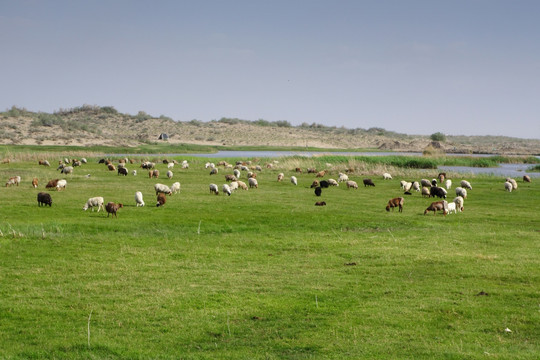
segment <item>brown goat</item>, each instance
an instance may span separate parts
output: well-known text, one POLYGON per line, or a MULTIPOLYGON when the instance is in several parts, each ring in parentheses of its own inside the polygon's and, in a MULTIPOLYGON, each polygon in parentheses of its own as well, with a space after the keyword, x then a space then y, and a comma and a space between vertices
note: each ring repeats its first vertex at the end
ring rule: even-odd
POLYGON ((386 207, 386 211, 390 211, 390 207, 392 210, 393 211, 395 207, 399 207, 399 212, 402 212, 403 209, 404 199, 403 197, 399 197, 389 200, 389 201, 386 207))
POLYGON ((316 177, 324 177, 326 173, 326 170, 321 170, 323 171, 319 171, 316 175, 316 177))
POLYGON ((314 180, 310 187, 313 188, 319 187, 320 185, 319 181, 318 180, 314 180))
POLYGON ((107 166, 109 171, 115 171, 116 169, 116 167, 112 164, 108 164, 107 166))
POLYGON ((113 202, 108 202, 106 206, 105 207, 108 214, 107 216, 108 218, 111 213, 112 215, 112 217, 117 217, 117 211, 124 206, 123 205, 122 203, 117 204, 113 202))
POLYGON ((38 180, 37 178, 33 178, 32 182, 32 186, 35 188, 39 187, 38 186, 38 180))
POLYGON ((429 211, 433 211, 434 213, 435 216, 437 214, 435 213, 439 210, 443 211, 443 215, 445 215, 446 217, 447 211, 447 206, 445 206, 445 202, 447 201, 435 201, 437 202, 432 202, 428 208, 424 211, 424 215, 426 215, 429 211))
POLYGON ((300 167, 296 167, 295 171, 298 173, 302 173, 302 169, 300 167))
POLYGON ((164 193, 159 193, 157 197, 157 202, 156 206, 158 207, 163 206, 166 202, 166 197, 164 193))

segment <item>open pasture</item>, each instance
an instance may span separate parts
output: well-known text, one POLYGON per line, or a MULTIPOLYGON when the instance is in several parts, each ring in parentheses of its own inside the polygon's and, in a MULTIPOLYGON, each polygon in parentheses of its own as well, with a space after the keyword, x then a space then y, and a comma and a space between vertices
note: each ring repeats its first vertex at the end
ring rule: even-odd
MULTIPOLYGON (((204 166, 207 159, 189 158, 189 170, 175 166, 173 180, 166 179, 167 166, 156 160, 161 178, 152 180, 138 164, 128 164, 129 176, 117 176, 94 158, 70 175, 60 175, 52 158, 50 168, 23 161, 0 165, 0 179, 21 175, 21 185, 0 188, 0 358, 273 358, 325 358, 460 359, 464 358, 535 359, 540 352, 540 211, 540 182, 525 183, 518 178, 519 189, 505 193, 503 177, 467 177, 474 188, 468 192, 464 212, 445 216, 422 213, 432 201, 415 192, 405 198, 403 213, 384 211, 389 199, 403 195, 399 181, 436 177, 437 171, 404 170, 385 182, 371 167, 367 176, 357 172, 348 176, 360 186, 356 191, 343 185, 322 190, 322 197, 316 197, 310 186, 316 175, 306 173, 307 166, 325 167, 316 160, 283 159, 270 170, 263 165, 271 159, 260 160, 263 171, 256 171, 259 189, 237 190, 229 198, 220 190, 232 168, 211 176, 204 166), (88 198, 98 196, 124 205, 116 218, 82 208, 88 198), (182 191, 167 198, 166 206, 156 207, 155 182, 170 185, 179 180, 182 191), (46 181, 57 178, 67 179, 65 191, 45 190, 46 181), (38 207, 36 196, 42 190, 52 194, 52 207, 38 207), (142 191, 146 207, 135 207, 134 192, 142 191), (217 183, 220 193, 217 197, 209 192, 209 183, 217 183), (362 178, 371 177, 376 187, 363 187, 362 178), (31 188, 32 177, 40 179, 38 189, 31 188), (292 174, 299 178, 297 187, 289 182, 292 174), (303 174, 294 173, 294 166, 302 166, 303 174), (282 182, 276 181, 279 172, 286 174, 282 182), (316 201, 325 201, 327 206, 314 206, 316 201)), ((452 173, 451 201, 461 178, 452 173)), ((339 164, 321 179, 338 178, 339 164)), ((239 179, 247 183, 245 171, 239 179)))

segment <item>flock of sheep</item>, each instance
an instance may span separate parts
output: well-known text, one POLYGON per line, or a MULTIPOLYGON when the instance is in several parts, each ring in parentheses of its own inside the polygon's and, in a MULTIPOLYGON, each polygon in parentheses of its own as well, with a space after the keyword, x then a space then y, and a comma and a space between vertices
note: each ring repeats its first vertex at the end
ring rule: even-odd
MULTIPOLYGON (((403 180, 399 183, 405 195, 412 195, 412 191, 420 192, 423 197, 437 197, 443 200, 433 202, 425 209, 424 214, 441 211, 444 215, 464 211, 464 201, 467 197, 467 190, 472 190, 472 186, 468 180, 462 180, 459 187, 455 188, 456 196, 451 203, 446 200, 448 192, 452 185, 452 181, 446 177, 446 173, 439 173, 436 179, 423 179, 411 182, 403 180)), ((237 189, 259 188, 256 171, 263 171, 260 165, 251 166, 251 162, 238 161, 234 166, 224 161, 219 161, 217 165, 209 162, 205 164, 205 168, 210 170, 209 175, 213 176, 219 173, 218 167, 222 166, 224 171, 232 172, 225 175, 225 182, 221 187, 222 193, 231 196, 237 189), (247 184, 239 179, 242 175, 241 171, 246 172, 247 184)), ((316 178, 311 185, 315 192, 315 196, 321 196, 323 188, 336 187, 343 183, 349 189, 358 189, 358 183, 350 179, 346 173, 339 173, 337 180, 331 178, 318 180, 326 175, 327 171, 318 171, 314 169, 307 169, 307 173, 314 173, 316 178)), ((118 210, 123 207, 122 203, 108 202, 106 205, 102 196, 88 198, 82 209, 85 210, 97 208, 97 211, 103 210, 116 218, 118 210)), ((167 196, 180 192, 180 182, 176 182, 169 186, 157 182, 154 186, 157 207, 164 206, 167 200, 167 196)), ((135 160, 120 159, 116 166, 110 160, 102 159, 98 162, 105 164, 108 171, 117 171, 118 175, 127 176, 129 172, 126 166, 128 162, 133 164, 135 160)), ((87 163, 86 158, 70 160, 66 159, 59 162, 58 170, 63 174, 72 174, 75 168, 87 163)), ((156 164, 149 161, 143 161, 139 167, 148 171, 149 178, 159 178, 159 172, 156 168, 156 164)), ((387 212, 396 208, 402 213, 405 197, 397 197, 389 200, 386 207, 387 212)), ((46 185, 47 189, 65 190, 67 183, 66 179, 52 179, 46 185)), ((52 196, 46 192, 39 192, 37 196, 38 206, 47 205, 52 206, 52 196)), ((513 179, 507 178, 504 184, 505 190, 510 192, 517 189, 517 182, 513 179)), ((164 160, 163 163, 167 165, 167 178, 172 179, 174 175, 172 171, 177 161, 164 160)), ((142 191, 136 191, 134 198, 137 207, 145 206, 142 191)), ((20 176, 12 176, 6 183, 6 187, 20 184, 21 180, 20 176)), ((211 194, 219 195, 220 188, 216 183, 209 183, 209 190, 211 194)), ((375 187, 375 183, 370 177, 363 179, 364 187, 375 187)), ((298 178, 294 175, 289 178, 293 185, 298 185, 298 178)), ((276 176, 279 183, 284 180, 285 174, 281 172, 276 176)), ((382 175, 383 180, 392 180, 392 176, 388 172, 382 175)), ((38 178, 32 178, 32 184, 33 188, 38 188, 38 178)), ((182 169, 189 169, 189 164, 185 159, 181 164, 182 169)), ((47 160, 40 160, 38 165, 51 166, 47 160)), ((326 201, 316 201, 315 206, 326 206, 326 201)), ((266 168, 271 169, 279 162, 267 163, 266 168)), ((531 182, 530 176, 524 175, 523 182, 531 182)), ((302 168, 295 168, 296 173, 303 173, 302 168)), ((138 170, 132 170, 131 175, 136 176, 138 170)))

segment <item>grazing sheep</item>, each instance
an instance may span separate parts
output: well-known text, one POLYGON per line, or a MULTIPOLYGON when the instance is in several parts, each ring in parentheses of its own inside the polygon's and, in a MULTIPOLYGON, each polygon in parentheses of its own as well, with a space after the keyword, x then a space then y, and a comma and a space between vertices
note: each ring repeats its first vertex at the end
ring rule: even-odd
POLYGON ((317 202, 316 201, 315 206, 326 206, 326 202, 324 201, 319 201, 321 202, 317 202))
POLYGON ((82 162, 80 163, 86 164, 87 163, 87 159, 83 157, 83 159, 82 157, 80 161, 82 162))
POLYGON ((315 188, 319 186, 320 184, 318 180, 314 180, 311 185, 310 187, 313 188, 315 188))
POLYGON ((523 177, 523 181, 526 182, 531 183, 531 177, 527 175, 524 175, 523 177))
POLYGON ((234 181, 230 183, 230 187, 231 191, 234 191, 238 189, 239 187, 238 182, 236 181, 234 181))
POLYGON ((403 189, 404 191, 405 187, 405 186, 408 182, 404 180, 402 180, 401 179, 400 184, 401 189, 403 189))
POLYGON ((443 201, 432 202, 428 208, 424 211, 424 215, 426 215, 429 211, 433 211, 435 216, 437 211, 443 211, 443 215, 445 215, 446 217, 448 206, 448 205, 447 201, 443 201))
POLYGON ((393 211, 395 207, 399 207, 399 212, 402 212, 404 202, 404 198, 402 197, 398 197, 390 200, 389 201, 386 207, 386 211, 390 211, 390 207, 392 210, 393 211))
POLYGON ((416 181, 415 180, 412 184, 412 189, 418 192, 419 190, 420 192, 420 183, 416 181))
POLYGON ((112 164, 108 164, 107 166, 109 171, 115 171, 116 169, 116 167, 112 164))
POLYGON ((65 189, 67 184, 67 181, 64 179, 60 179, 62 180, 58 180, 57 185, 56 184, 57 191, 60 191, 61 189, 65 189))
MULTIPOLYGON (((205 169, 211 168, 211 169, 215 168, 215 164, 208 162, 205 165, 205 169)), ((220 165, 221 161, 220 163, 217 164, 220 165)))
POLYGON ((334 179, 329 179, 327 180, 330 185, 333 186, 339 186, 339 183, 334 179))
POLYGON ((428 188, 432 186, 430 181, 426 179, 421 179, 421 181, 420 182, 423 187, 428 187, 428 188))
POLYGON ((38 180, 37 178, 33 178, 32 182, 32 186, 35 188, 39 187, 38 186, 38 180))
POLYGON ((247 177, 250 178, 257 178, 257 173, 252 172, 248 172, 247 177))
POLYGON ((170 169, 174 168, 174 164, 175 166, 174 162, 168 162, 167 164, 167 168, 170 169))
POLYGON ((160 192, 157 196, 157 201, 156 206, 158 207, 163 206, 166 202, 166 198, 165 194, 161 193, 160 192))
POLYGON ((338 176, 338 182, 345 182, 349 180, 349 179, 348 175, 347 175, 343 173, 339 173, 338 176))
POLYGON ((142 162, 140 166, 141 168, 149 170, 154 168, 155 167, 155 163, 149 161, 145 161, 143 162, 142 162))
POLYGON ((302 169, 300 167, 296 167, 295 170, 295 172, 300 173, 302 173, 302 169))
POLYGON ((92 210, 92 212, 94 211, 94 207, 97 207, 97 212, 98 212, 102 209, 104 209, 104 198, 102 197, 91 197, 93 198, 89 198, 83 207, 83 211, 84 209, 85 211, 89 208, 93 209, 92 210))
POLYGON ((214 168, 211 169, 210 174, 210 175, 214 175, 218 174, 218 169, 214 167, 214 168))
POLYGON ((135 197, 136 207, 144 207, 145 205, 144 201, 143 200, 143 196, 142 192, 138 191, 135 193, 135 197))
POLYGON ((457 211, 461 212, 464 211, 464 200, 461 196, 457 196, 453 201, 456 205, 456 207, 457 211))
POLYGON ((308 168, 307 171, 308 175, 310 173, 317 173, 317 170, 314 168, 308 168))
POLYGON ((248 181, 249 187, 252 188, 258 188, 258 183, 257 179, 253 178, 249 178, 248 181))
POLYGON ((405 182, 404 186, 403 184, 403 189, 405 192, 409 192, 412 188, 413 184, 412 182, 405 182))
POLYGON ((237 179, 240 178, 241 173, 240 172, 238 169, 234 169, 233 172, 234 175, 237 179))
POLYGON ((166 174, 166 175, 168 179, 172 179, 173 177, 173 172, 170 170, 168 170, 166 174))
POLYGON ((137 175, 137 170, 132 170, 132 175, 135 176, 137 175))
POLYGON ((107 159, 103 158, 99 160, 98 163, 99 164, 105 164, 106 160, 107 159))
POLYGON ((431 185, 435 187, 436 185, 437 187, 437 183, 438 185, 437 179, 432 179, 431 181, 431 185))
POLYGON ((77 160, 73 160, 72 162, 72 166, 75 167, 79 167, 83 164, 81 162, 77 160))
POLYGON ((321 170, 323 171, 319 171, 316 175, 316 177, 324 177, 327 171, 325 170, 321 170))
POLYGON ((51 180, 47 183, 46 187, 47 189, 50 188, 56 188, 57 184, 59 180, 60 179, 53 179, 55 180, 51 180))
POLYGON ((447 195, 447 191, 443 188, 435 186, 432 186, 430 189, 430 196, 433 197, 437 197, 446 199, 447 195))
POLYGON ((325 180, 321 180, 319 183, 319 186, 322 188, 328 188, 330 186, 329 182, 325 180))
POLYGON ((322 188, 320 187, 316 187, 314 192, 316 196, 321 196, 322 192, 322 188))
POLYGON ((424 185, 421 189, 421 191, 422 197, 426 197, 425 196, 429 197, 431 196, 430 191, 430 187, 426 187, 424 185))
POLYGON ((463 188, 472 190, 472 186, 471 185, 468 181, 464 180, 462 180, 461 183, 461 187, 463 188))
POLYGON ((456 210, 456 203, 452 202, 449 202, 447 205, 448 214, 451 214, 453 211, 453 213, 457 213, 456 210))
POLYGON ((107 216, 108 218, 111 213, 112 215, 112 217, 116 217, 117 219, 117 211, 124 206, 123 205, 122 203, 117 204, 113 202, 109 202, 105 207, 106 210, 108 214, 107 216))
POLYGON ((181 190, 181 187, 180 182, 176 182, 172 184, 170 188, 173 194, 174 192, 175 194, 181 190))
POLYGON ((61 173, 66 174, 72 174, 73 172, 73 167, 71 166, 67 166, 61 169, 61 173))
POLYGON ((46 166, 50 166, 50 163, 46 160, 39 160, 38 164, 41 165, 46 166))
POLYGON ((239 187, 240 188, 244 190, 248 190, 248 186, 242 181, 238 180, 236 181, 239 187))
POLYGON ((19 176, 14 176, 9 178, 5 185, 7 187, 14 185, 19 186, 21 179, 21 177, 19 176))
POLYGON ((155 169, 152 172, 151 178, 152 177, 157 179, 158 177, 159 179, 159 174, 160 174, 159 170, 155 169))
POLYGON ((450 189, 452 185, 452 181, 449 179, 448 178, 445 182, 445 186, 448 191, 450 189))
POLYGON ((358 186, 356 182, 351 180, 347 180, 349 181, 346 181, 346 185, 348 189, 352 188, 354 189, 358 189, 358 186))
POLYGON ((284 176, 284 175, 283 173, 279 173, 277 177, 277 181, 280 182, 283 180, 284 176))
POLYGON ((517 190, 518 186, 518 185, 515 179, 510 178, 506 178, 506 181, 511 183, 513 187, 513 190, 517 190))
POLYGON ((256 165, 258 166, 255 166, 255 170, 258 171, 262 171, 262 167, 260 165, 256 165))
POLYGON ((210 184, 209 187, 210 193, 214 193, 216 195, 220 194, 219 193, 218 186, 215 184, 210 184))
POLYGON ((227 184, 223 184, 222 189, 223 192, 229 196, 231 196, 232 192, 232 191, 229 185, 227 184))
POLYGON ((290 180, 293 185, 297 185, 297 178, 295 176, 291 176, 290 180))
POLYGON ((158 183, 157 182, 154 186, 154 188, 157 196, 160 193, 169 194, 167 195, 172 195, 172 190, 166 185, 158 183))
POLYGON ((375 186, 375 185, 372 180, 373 179, 367 178, 365 179, 363 179, 363 183, 365 187, 370 186, 376 187, 375 186))
POLYGON ((507 181, 504 183, 505 189, 506 191, 511 192, 512 192, 513 188, 513 186, 511 182, 507 181))
POLYGON ((227 174, 226 176, 225 174, 225 180, 230 182, 235 181, 237 180, 236 176, 231 174, 227 174))
POLYGON ((122 166, 122 167, 119 166, 117 170, 117 175, 121 175, 126 176, 128 175, 128 169, 122 166))
POLYGON ((461 196, 464 199, 468 198, 467 197, 467 190, 461 187, 456 187, 455 190, 455 192, 457 196, 461 196))
POLYGON ((383 173, 383 175, 382 175, 384 180, 391 180, 392 178, 392 176, 388 173, 383 173))
POLYGON ((49 205, 51 208, 52 206, 52 199, 50 194, 48 193, 43 192, 39 192, 37 195, 38 206, 44 206, 49 205))

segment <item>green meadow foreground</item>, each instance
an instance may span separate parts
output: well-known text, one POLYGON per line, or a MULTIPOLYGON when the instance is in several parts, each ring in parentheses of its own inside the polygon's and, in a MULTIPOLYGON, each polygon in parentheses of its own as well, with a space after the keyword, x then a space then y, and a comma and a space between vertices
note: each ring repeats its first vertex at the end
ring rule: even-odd
MULTIPOLYGON (((424 209, 435 199, 424 198, 418 193, 405 197, 404 213, 384 211, 389 199, 403 195, 399 181, 435 177, 438 170, 392 170, 393 180, 383 181, 381 176, 357 174, 350 176, 361 188, 348 190, 344 184, 324 190, 319 199, 309 186, 316 177, 305 172, 307 166, 326 167, 323 161, 281 159, 273 170, 264 168, 268 158, 258 162, 263 168, 258 174, 259 189, 238 190, 229 197, 221 193, 224 175, 233 173, 220 167, 218 175, 210 176, 203 158, 189 158, 190 169, 175 167, 172 181, 164 177, 168 167, 159 161, 160 179, 149 179, 146 171, 130 164, 127 178, 109 171, 94 158, 70 175, 60 175, 56 168, 57 159, 49 158, 52 167, 38 166, 37 161, 21 161, 0 165, 0 180, 19 175, 22 185, 0 188, 0 358, 161 358, 254 359, 258 358, 409 359, 539 359, 540 353, 540 178, 526 184, 519 178, 516 192, 504 192, 504 178, 451 174, 450 202, 461 179, 465 178, 473 184, 461 214, 423 216, 424 209), (116 218, 107 217, 107 213, 81 209, 88 198, 96 196, 124 204, 116 218), (157 208, 153 185, 158 182, 170 185, 179 180, 181 192, 168 198, 164 207, 157 208), (65 191, 45 191, 47 180, 64 177, 68 183, 65 191), (38 207, 36 196, 41 190, 52 194, 52 207, 38 207), (134 192, 142 191, 146 207, 135 207, 134 192), (220 196, 209 194, 209 183, 218 184, 220 196), (361 181, 370 176, 377 186, 364 188, 361 181), (31 188, 32 177, 40 179, 38 189, 31 188), (298 186, 291 185, 290 175, 298 176, 298 186), (326 201, 327 207, 314 206, 315 201, 326 201), (286 174, 282 183, 276 181, 279 172, 286 174), (294 173, 295 166, 303 167, 303 175, 294 173)), ((351 163, 343 159, 323 179, 334 178, 351 163)), ((243 171, 241 180, 248 182, 243 171)))

